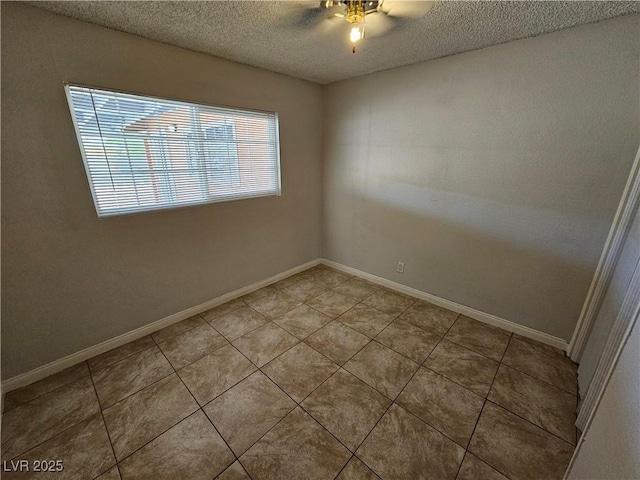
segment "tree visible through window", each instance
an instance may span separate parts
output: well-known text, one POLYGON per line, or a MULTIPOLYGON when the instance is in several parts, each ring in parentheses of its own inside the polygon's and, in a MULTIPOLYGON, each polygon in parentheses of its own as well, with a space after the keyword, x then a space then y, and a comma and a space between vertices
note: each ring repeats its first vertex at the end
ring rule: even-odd
POLYGON ((279 152, 277 117, 275 113, 206 106, 74 86, 67 86, 68 97, 98 215, 102 216, 268 195, 278 195, 280 191, 279 152))

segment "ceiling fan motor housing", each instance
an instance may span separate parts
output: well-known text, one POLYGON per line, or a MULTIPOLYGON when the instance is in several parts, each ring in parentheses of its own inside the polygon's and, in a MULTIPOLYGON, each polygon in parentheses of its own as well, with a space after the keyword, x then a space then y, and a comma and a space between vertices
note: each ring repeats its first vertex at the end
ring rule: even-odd
POLYGON ((349 1, 346 17, 346 21, 353 24, 356 23, 362 23, 364 20, 365 14, 363 6, 361 1, 349 1))
POLYGON ((320 8, 327 9, 334 7, 341 6, 347 7, 346 19, 351 23, 358 22, 366 15, 378 11, 378 7, 383 3, 383 0, 372 0, 368 1, 358 0, 325 0, 320 2, 320 8), (349 20, 349 12, 353 9, 358 11, 359 15, 355 20, 349 20))

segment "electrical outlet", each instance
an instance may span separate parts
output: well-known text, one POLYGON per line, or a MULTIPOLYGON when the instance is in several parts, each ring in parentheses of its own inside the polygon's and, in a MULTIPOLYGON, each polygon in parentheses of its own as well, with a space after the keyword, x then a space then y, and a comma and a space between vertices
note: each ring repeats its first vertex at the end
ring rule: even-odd
POLYGON ((404 262, 398 261, 396 271, 399 273, 404 273, 404 262))

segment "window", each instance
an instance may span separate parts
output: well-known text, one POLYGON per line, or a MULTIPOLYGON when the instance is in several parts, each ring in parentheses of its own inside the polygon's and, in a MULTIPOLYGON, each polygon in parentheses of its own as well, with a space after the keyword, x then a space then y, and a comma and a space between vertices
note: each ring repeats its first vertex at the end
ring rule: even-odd
POLYGON ((71 85, 65 86, 98 217, 255 197, 280 194, 279 147, 277 114, 273 113, 194 104, 71 85))

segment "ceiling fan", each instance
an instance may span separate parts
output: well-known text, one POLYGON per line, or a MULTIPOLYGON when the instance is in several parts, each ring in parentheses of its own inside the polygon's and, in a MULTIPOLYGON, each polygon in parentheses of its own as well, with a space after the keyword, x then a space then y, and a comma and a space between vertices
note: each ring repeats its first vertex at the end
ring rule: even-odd
POLYGON ((365 37, 365 23, 367 33, 373 36, 380 36, 403 23, 406 19, 423 17, 434 5, 436 1, 408 0, 323 0, 318 8, 308 9, 304 20, 307 25, 315 23, 319 20, 324 21, 331 20, 335 18, 343 18, 349 25, 349 37, 352 47, 352 53, 356 52, 356 44, 365 37))

